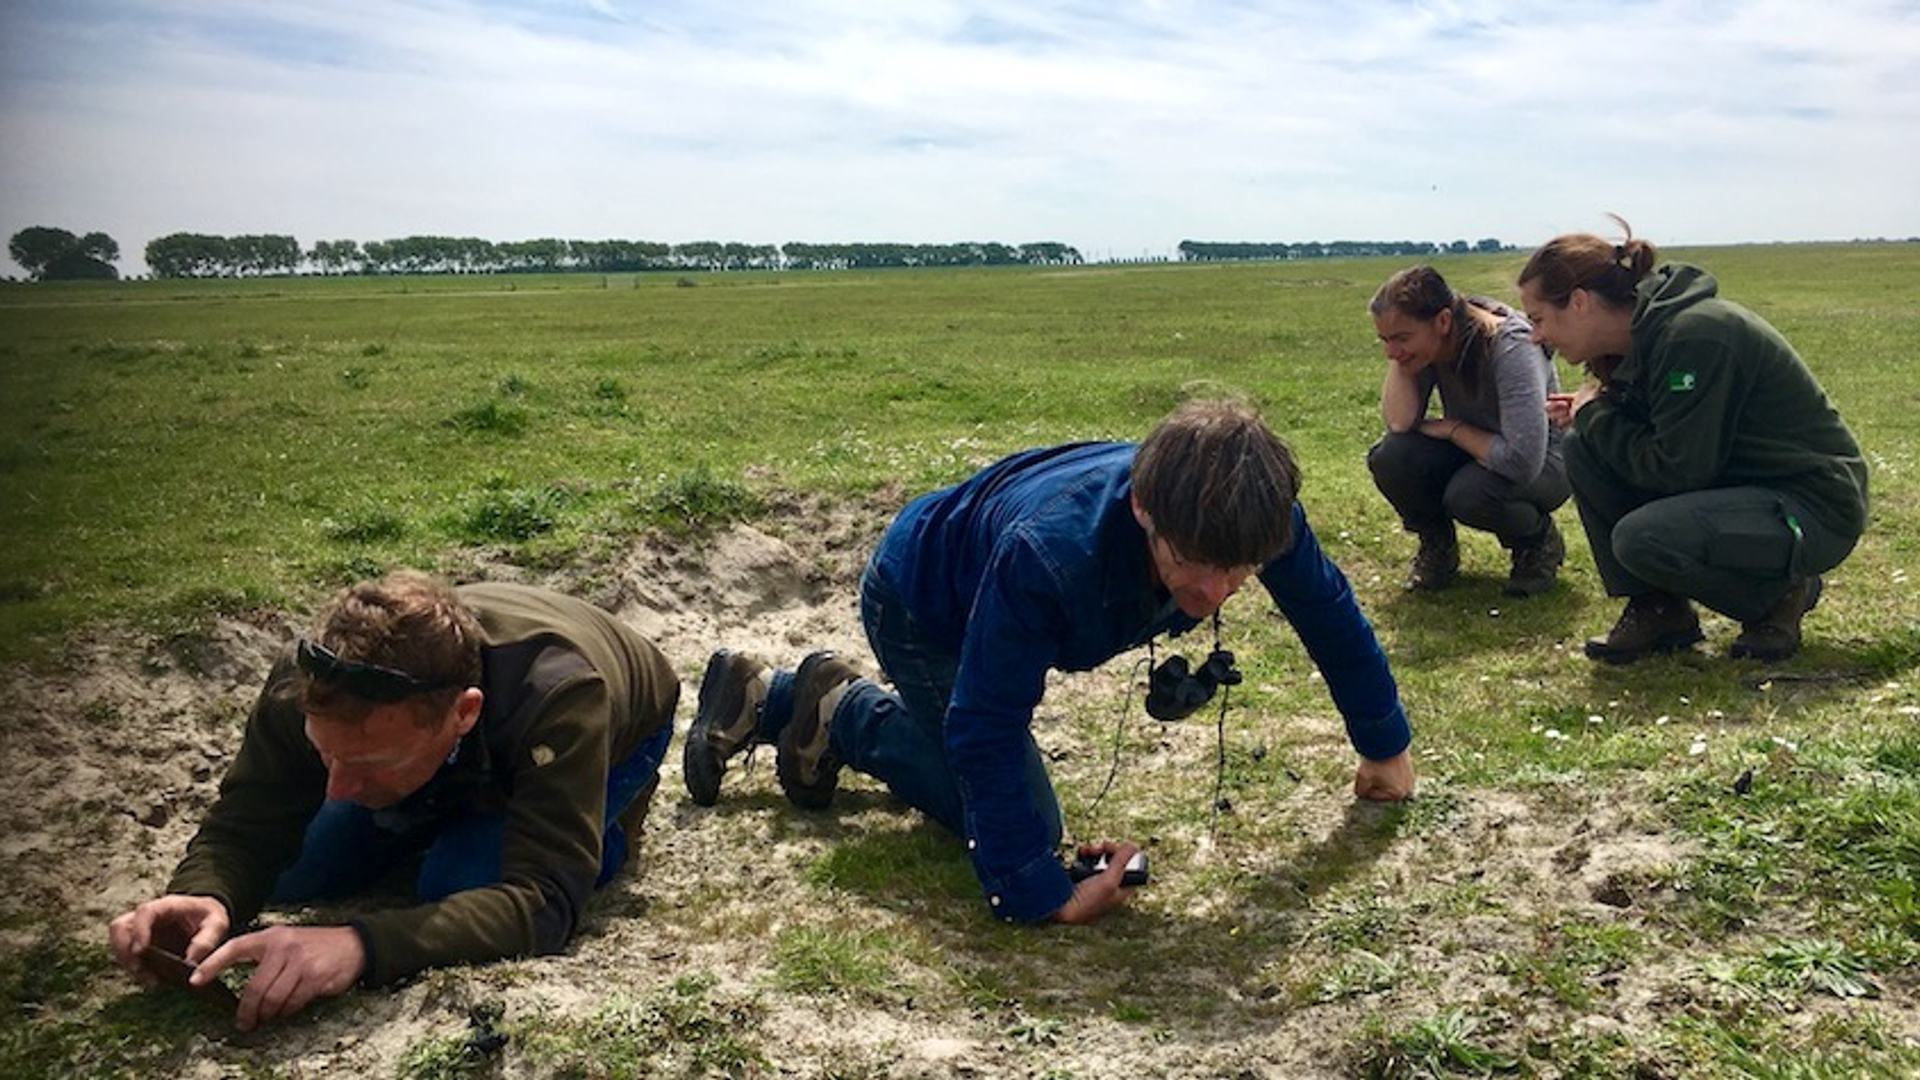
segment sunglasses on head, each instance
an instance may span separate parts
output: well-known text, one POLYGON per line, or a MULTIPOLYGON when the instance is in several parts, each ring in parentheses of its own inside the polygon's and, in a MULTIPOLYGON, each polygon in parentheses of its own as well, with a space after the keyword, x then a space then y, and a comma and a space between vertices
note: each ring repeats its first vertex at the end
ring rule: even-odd
POLYGON ((365 700, 387 703, 396 702, 415 695, 456 686, 459 681, 450 679, 423 679, 395 669, 341 658, 336 652, 310 639, 300 638, 296 645, 295 656, 298 667, 315 681, 342 689, 365 700))

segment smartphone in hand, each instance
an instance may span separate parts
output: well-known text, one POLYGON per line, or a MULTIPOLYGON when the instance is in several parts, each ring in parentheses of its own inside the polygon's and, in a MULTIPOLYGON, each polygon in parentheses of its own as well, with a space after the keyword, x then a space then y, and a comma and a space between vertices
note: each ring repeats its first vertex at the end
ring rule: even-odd
POLYGON ((165 985, 187 990, 202 1000, 229 1010, 238 1010, 239 998, 226 984, 216 979, 203 986, 194 986, 188 981, 198 966, 186 961, 183 956, 162 946, 150 943, 140 955, 142 965, 165 985))
MULTIPOLYGON (((1086 878, 1105 872, 1110 865, 1108 856, 1104 853, 1092 855, 1080 855, 1068 868, 1070 876, 1076 883, 1086 878)), ((1137 851, 1128 862, 1122 876, 1122 887, 1137 887, 1147 884, 1150 879, 1146 851, 1137 851)))

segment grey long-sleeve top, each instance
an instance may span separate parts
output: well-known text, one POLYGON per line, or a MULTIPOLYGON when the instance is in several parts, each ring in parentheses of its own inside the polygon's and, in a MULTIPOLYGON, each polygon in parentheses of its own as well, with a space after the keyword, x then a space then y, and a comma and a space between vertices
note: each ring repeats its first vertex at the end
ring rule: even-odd
POLYGON ((1532 324, 1508 306, 1484 297, 1472 297, 1468 302, 1501 318, 1475 387, 1468 389, 1456 364, 1432 364, 1420 373, 1419 386, 1425 401, 1438 389, 1444 418, 1459 420, 1494 435, 1485 467, 1516 484, 1528 484, 1542 472, 1549 448, 1556 448, 1564 433, 1546 423, 1545 396, 1558 390, 1558 378, 1551 359, 1532 339, 1532 324))

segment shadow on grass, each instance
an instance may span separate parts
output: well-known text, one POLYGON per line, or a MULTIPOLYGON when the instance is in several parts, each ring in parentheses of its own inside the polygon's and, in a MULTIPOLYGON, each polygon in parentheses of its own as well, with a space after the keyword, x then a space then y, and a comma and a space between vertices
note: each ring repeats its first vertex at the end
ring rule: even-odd
POLYGON ((1276 1016, 1292 1010, 1275 976, 1306 934, 1317 899, 1365 876, 1408 827, 1408 807, 1354 803, 1330 832, 1256 871, 1168 866, 1164 885, 1147 884, 1130 905, 1110 913, 1092 926, 1019 926, 994 919, 959 839, 883 794, 873 793, 827 815, 805 815, 804 830, 832 844, 804 873, 811 884, 852 893, 857 904, 822 904, 851 913, 863 907, 897 916, 930 956, 938 956, 949 987, 1012 1028, 1035 1016, 1059 1019, 1101 1017, 1154 1027, 1158 1038, 1177 1038, 1197 1045, 1245 1037, 1238 1020, 1216 1027, 1209 1022, 1225 1017, 1276 1016), (1227 881, 1194 880, 1225 873, 1227 881))

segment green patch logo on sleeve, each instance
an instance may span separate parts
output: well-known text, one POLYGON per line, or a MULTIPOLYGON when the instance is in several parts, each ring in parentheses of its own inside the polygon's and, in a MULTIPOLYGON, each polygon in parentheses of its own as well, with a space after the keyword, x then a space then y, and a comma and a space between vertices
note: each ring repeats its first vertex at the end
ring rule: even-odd
POLYGON ((1669 374, 1668 383, 1668 392, 1679 393, 1690 392, 1697 387, 1697 378, 1694 372, 1688 371, 1674 371, 1669 374))

